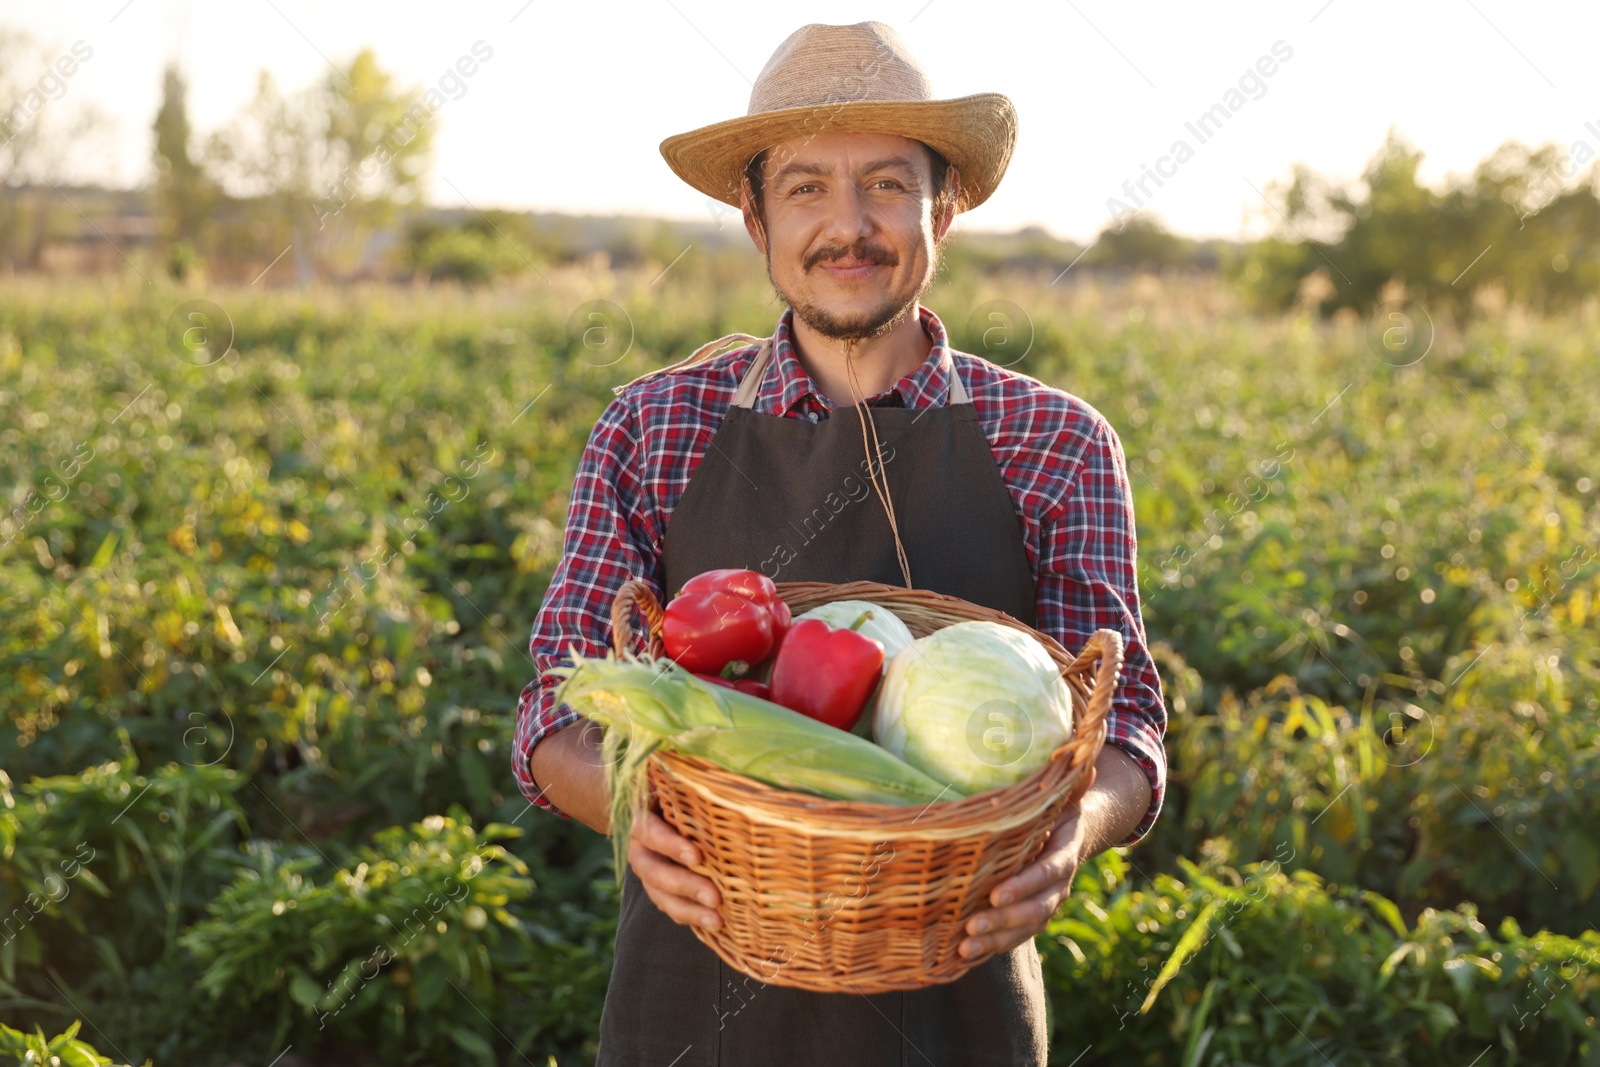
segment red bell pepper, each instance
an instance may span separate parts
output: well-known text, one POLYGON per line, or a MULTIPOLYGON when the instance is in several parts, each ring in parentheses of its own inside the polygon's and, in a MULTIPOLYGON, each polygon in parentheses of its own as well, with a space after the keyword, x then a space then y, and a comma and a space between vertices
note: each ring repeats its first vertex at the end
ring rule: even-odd
POLYGON ((792 616, 791 609, 779 595, 773 580, 757 571, 747 569, 721 568, 704 572, 689 579, 680 590, 679 594, 704 590, 729 591, 761 603, 768 608, 773 617, 774 652, 791 624, 792 616))
POLYGON ((883 644, 856 631, 874 613, 866 611, 848 628, 833 628, 821 619, 802 619, 792 624, 774 663, 771 680, 772 701, 842 730, 851 731, 859 720, 865 705, 881 679, 885 657, 883 644))
POLYGON ((791 616, 788 607, 777 595, 775 584, 757 571, 725 568, 708 571, 689 579, 665 608, 661 639, 668 656, 693 673, 719 673, 729 666, 736 676, 772 654, 777 633, 787 630, 791 616))
POLYGON ((770 687, 765 683, 749 678, 728 679, 721 676, 705 673, 694 673, 694 676, 712 684, 734 689, 770 701, 771 697, 770 687))
POLYGON ((768 701, 772 700, 770 686, 766 683, 752 679, 737 679, 734 684, 734 688, 741 691, 768 701))

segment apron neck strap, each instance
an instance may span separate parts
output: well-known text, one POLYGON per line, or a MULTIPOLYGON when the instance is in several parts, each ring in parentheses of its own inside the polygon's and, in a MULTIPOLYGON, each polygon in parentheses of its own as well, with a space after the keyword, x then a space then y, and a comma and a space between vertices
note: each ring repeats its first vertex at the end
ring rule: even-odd
POLYGON ((755 358, 741 379, 733 401, 733 406, 748 408, 752 407, 771 354, 773 340, 770 336, 763 339, 755 358))
MULTIPOLYGON (((772 337, 763 339, 758 353, 741 379, 733 401, 733 406, 748 408, 752 407, 767 366, 771 359, 772 337)), ((943 356, 949 379, 949 405, 971 403, 971 398, 956 369, 954 360, 947 347, 943 356)))
POLYGON ((670 365, 649 371, 622 385, 613 387, 614 395, 620 395, 631 386, 639 382, 664 374, 691 367, 714 356, 731 342, 742 344, 763 340, 752 335, 741 333, 734 333, 707 343, 686 358, 670 365))

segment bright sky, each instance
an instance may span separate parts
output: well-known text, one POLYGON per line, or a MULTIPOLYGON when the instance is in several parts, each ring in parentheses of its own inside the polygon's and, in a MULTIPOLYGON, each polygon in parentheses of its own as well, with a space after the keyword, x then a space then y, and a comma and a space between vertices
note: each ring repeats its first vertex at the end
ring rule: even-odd
POLYGON ((1171 228, 1195 236, 1242 236, 1263 231, 1261 189, 1300 161, 1329 176, 1356 178, 1392 124, 1424 153, 1424 181, 1465 173, 1506 139, 1600 149, 1600 3, 1479 0, 1287 0, 1217 3, 904 0, 870 4, 816 2, 799 9, 690 0, 588 3, 515 0, 455 4, 316 0, 0 0, 0 22, 27 29, 59 53, 81 40, 94 50, 51 106, 90 101, 112 120, 99 179, 121 185, 145 181, 163 64, 176 55, 189 73, 191 119, 202 134, 218 127, 251 98, 259 69, 270 69, 282 87, 298 89, 370 44, 384 67, 415 86, 433 85, 480 41, 494 54, 440 112, 431 190, 436 203, 708 219, 706 200, 675 177, 656 151, 663 137, 746 112, 751 80, 778 44, 804 20, 841 24, 875 18, 895 26, 922 60, 940 97, 999 90, 1014 99, 1020 118, 1019 143, 1009 171, 992 200, 961 219, 965 229, 1011 229, 1031 223, 1084 242, 1111 218, 1106 201, 1184 138, 1195 151, 1146 202, 1171 228), (1217 103, 1277 43, 1282 60, 1217 134, 1203 143, 1183 126, 1217 103))

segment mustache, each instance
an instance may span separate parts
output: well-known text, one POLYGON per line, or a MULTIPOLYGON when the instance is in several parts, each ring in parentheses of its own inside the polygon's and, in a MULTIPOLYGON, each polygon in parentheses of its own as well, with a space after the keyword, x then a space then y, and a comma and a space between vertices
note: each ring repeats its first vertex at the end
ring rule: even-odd
POLYGON ((898 264, 898 258, 891 250, 869 243, 864 239, 849 246, 833 246, 819 249, 807 256, 803 268, 809 271, 821 262, 828 262, 850 257, 865 263, 892 266, 898 264))

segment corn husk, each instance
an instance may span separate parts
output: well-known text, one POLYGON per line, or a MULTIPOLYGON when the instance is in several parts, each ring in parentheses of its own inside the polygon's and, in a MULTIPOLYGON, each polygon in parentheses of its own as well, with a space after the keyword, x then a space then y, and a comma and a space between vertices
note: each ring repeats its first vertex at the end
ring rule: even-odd
POLYGON ((838 800, 907 805, 959 798, 961 794, 870 741, 755 696, 706 683, 669 660, 607 654, 605 658, 581 657, 573 648, 570 663, 552 670, 564 678, 555 699, 604 727, 602 753, 611 800, 611 832, 618 882, 622 881, 628 837, 647 797, 645 760, 658 748, 700 757, 723 768, 778 787, 838 800))

